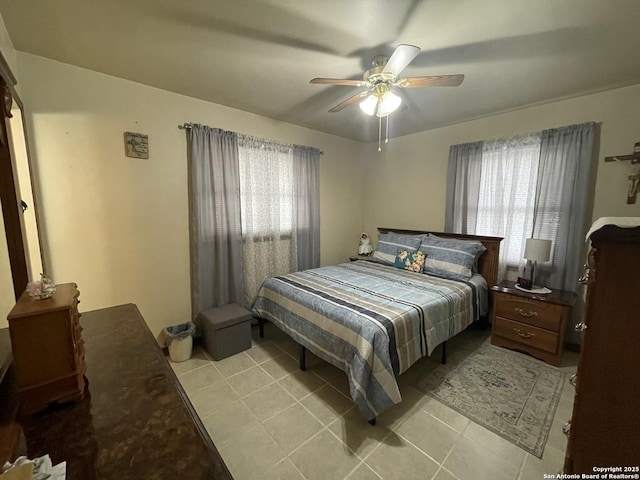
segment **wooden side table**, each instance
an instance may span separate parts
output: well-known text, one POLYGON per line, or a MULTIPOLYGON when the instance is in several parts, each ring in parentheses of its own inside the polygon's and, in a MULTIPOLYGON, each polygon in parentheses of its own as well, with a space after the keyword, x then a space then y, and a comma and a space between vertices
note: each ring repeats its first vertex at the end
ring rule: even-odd
POLYGON ((494 345, 522 351, 553 365, 559 366, 561 361, 566 325, 571 309, 576 300, 576 293, 556 290, 548 294, 532 294, 515 288, 515 283, 511 281, 504 281, 490 289, 494 292, 494 301, 491 342, 494 345))

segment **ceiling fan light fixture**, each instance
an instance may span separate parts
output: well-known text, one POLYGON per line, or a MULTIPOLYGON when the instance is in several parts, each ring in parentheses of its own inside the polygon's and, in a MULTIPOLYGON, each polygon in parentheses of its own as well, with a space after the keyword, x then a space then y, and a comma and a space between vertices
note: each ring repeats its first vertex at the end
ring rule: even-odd
POLYGON ((393 112, 398 109, 402 101, 401 97, 397 95, 390 91, 388 91, 379 99, 378 108, 376 114, 379 117, 383 117, 387 116, 393 112))
POLYGON ((372 93, 359 103, 360 108, 366 115, 373 116, 376 112, 378 101, 378 97, 372 93))
POLYGON ((377 91, 370 94, 358 104, 363 112, 370 116, 375 115, 379 117, 383 117, 387 116, 396 110, 400 105, 402 101, 401 97, 392 92, 386 89, 383 92, 377 91))

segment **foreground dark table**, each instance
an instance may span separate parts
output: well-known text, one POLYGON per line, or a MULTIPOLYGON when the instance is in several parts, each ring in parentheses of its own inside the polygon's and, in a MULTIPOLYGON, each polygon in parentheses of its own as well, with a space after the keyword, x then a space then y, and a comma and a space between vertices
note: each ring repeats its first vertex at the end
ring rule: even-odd
POLYGON ((54 464, 67 461, 67 480, 116 479, 232 479, 231 475, 190 404, 182 388, 135 305, 130 304, 84 313, 80 321, 83 328, 82 336, 85 341, 88 384, 85 389, 85 399, 75 404, 53 405, 43 412, 27 419, 21 419, 24 438, 17 454, 32 458, 49 453, 54 464))

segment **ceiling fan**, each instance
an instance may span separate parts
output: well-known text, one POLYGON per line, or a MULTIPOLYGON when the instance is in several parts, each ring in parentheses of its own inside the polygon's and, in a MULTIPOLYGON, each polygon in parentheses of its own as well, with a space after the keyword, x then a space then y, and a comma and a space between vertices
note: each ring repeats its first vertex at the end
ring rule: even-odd
POLYGON ((464 81, 464 75, 459 74, 451 75, 427 76, 400 78, 401 73, 418 54, 421 49, 414 45, 400 44, 389 58, 380 54, 372 59, 372 67, 363 73, 363 80, 323 78, 314 78, 309 82, 313 84, 326 84, 362 87, 366 89, 355 94, 329 110, 332 113, 338 112, 355 103, 359 102, 360 107, 366 114, 381 117, 386 117, 400 106, 402 99, 392 91, 398 88, 416 88, 440 86, 458 86, 464 81))

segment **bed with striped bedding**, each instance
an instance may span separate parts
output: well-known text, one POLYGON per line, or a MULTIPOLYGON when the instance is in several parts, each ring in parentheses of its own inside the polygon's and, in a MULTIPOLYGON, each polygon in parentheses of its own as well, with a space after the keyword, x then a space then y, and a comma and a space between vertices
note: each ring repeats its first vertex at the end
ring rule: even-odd
POLYGON ((349 381, 351 396, 367 420, 372 420, 385 410, 401 401, 396 378, 420 358, 431 354, 438 345, 462 331, 474 321, 485 315, 488 309, 487 283, 481 275, 474 275, 469 281, 456 281, 400 269, 368 261, 358 261, 293 273, 269 279, 262 285, 253 308, 254 316, 271 321, 300 344, 321 358, 346 372, 349 381))

